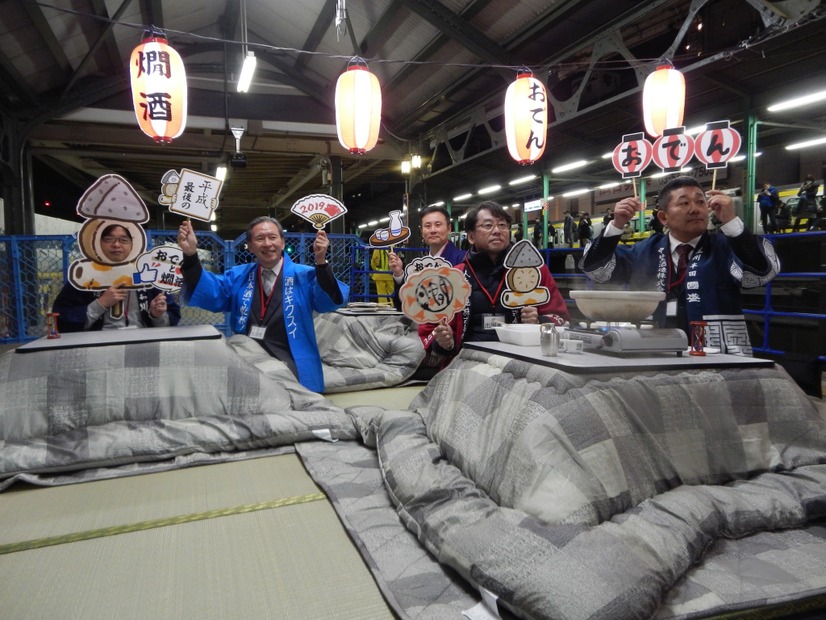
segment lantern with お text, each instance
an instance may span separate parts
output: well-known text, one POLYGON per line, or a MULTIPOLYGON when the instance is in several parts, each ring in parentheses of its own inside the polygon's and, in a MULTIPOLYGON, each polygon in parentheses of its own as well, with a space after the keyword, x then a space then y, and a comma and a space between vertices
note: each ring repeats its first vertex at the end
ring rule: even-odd
POLYGON ((685 79, 681 72, 675 69, 670 62, 664 61, 646 79, 643 92, 643 115, 646 132, 653 137, 660 137, 665 129, 682 126, 685 100, 685 79))
POLYGON ((505 125, 508 150, 512 158, 522 165, 531 164, 542 156, 545 146, 548 125, 547 94, 544 84, 533 76, 532 72, 526 68, 521 68, 517 74, 517 79, 507 88, 505 102, 505 125))
POLYGON ((179 54, 169 45, 163 33, 156 30, 146 31, 142 42, 133 50, 130 60, 130 70, 133 104, 138 122, 143 132, 159 143, 169 143, 183 132, 186 124, 187 106, 187 86, 184 64, 179 54))
POLYGON ((355 56, 348 64, 347 69, 337 80, 335 99, 337 132, 340 143, 352 153, 361 155, 374 147, 378 140, 382 101, 380 85, 376 76, 369 71, 364 60, 355 56))

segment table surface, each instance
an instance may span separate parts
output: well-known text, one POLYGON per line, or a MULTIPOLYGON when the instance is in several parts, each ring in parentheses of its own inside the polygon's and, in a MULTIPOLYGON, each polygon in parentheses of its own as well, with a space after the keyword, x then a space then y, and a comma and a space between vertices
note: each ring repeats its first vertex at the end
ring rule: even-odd
POLYGON ((765 359, 724 354, 708 354, 704 356, 695 356, 684 353, 681 357, 673 352, 628 353, 618 354, 588 350, 578 353, 561 352, 555 357, 544 357, 539 346, 523 346, 497 341, 489 342, 465 342, 462 347, 503 355, 524 361, 552 367, 576 373, 615 371, 662 370, 733 367, 773 367, 774 361, 765 359))
POLYGON ((79 347, 102 346, 118 344, 151 342, 166 340, 195 340, 220 338, 221 334, 213 325, 193 325, 189 326, 114 329, 95 331, 63 333, 59 338, 51 339, 43 337, 16 348, 14 352, 23 353, 79 347))

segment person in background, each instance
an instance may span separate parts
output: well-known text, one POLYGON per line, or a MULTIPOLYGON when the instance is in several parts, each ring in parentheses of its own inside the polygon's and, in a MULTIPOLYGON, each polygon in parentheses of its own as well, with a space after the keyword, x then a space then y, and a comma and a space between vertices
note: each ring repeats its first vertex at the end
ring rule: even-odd
POLYGON ((782 200, 777 211, 775 221, 776 219, 777 231, 775 232, 781 233, 791 225, 791 211, 789 205, 782 200))
POLYGON ((493 202, 484 202, 467 212, 465 226, 469 238, 475 249, 456 267, 464 272, 471 287, 471 293, 462 312, 457 312, 450 323, 419 325, 419 335, 428 354, 440 360, 443 367, 460 349, 463 342, 476 341, 495 341, 497 337, 494 327, 498 324, 523 323, 551 323, 562 325, 569 320, 568 309, 546 264, 540 268, 540 286, 546 287, 550 293, 550 300, 540 307, 530 306, 515 309, 507 308, 502 304, 500 296, 504 288, 508 270, 504 265, 504 259, 510 249, 509 236, 511 218, 500 204, 493 202))
MULTIPOLYGON (((173 297, 154 287, 137 289, 125 288, 118 284, 107 288, 104 292, 80 291, 67 282, 55 299, 52 311, 58 314, 58 330, 65 333, 130 327, 139 328, 176 326, 180 319, 180 309, 173 297), (113 316, 112 308, 120 303, 124 311, 113 316)), ((101 234, 101 250, 113 265, 125 262, 132 250, 133 239, 128 229, 116 224, 105 227, 101 234)))
POLYGON ((584 248, 591 239, 592 239, 593 231, 589 214, 585 213, 581 214, 577 229, 578 238, 580 242, 580 247, 584 248))
POLYGON ((393 276, 390 272, 388 251, 384 249, 374 249, 371 255, 371 268, 374 272, 371 276, 375 283, 378 297, 378 302, 384 304, 391 304, 394 290, 394 280, 393 276))
POLYGON ((566 210, 564 214, 563 230, 564 242, 567 247, 572 247, 574 234, 574 219, 570 212, 566 210))
POLYGON ((532 236, 533 240, 533 245, 537 248, 541 249, 542 245, 543 233, 543 222, 541 217, 534 221, 532 236))
POLYGON ((252 219, 247 230, 247 243, 256 261, 231 268, 221 276, 202 269, 197 253, 197 238, 189 221, 184 220, 178 230, 178 244, 183 251, 182 271, 184 282, 182 297, 188 304, 214 312, 230 312, 230 326, 234 333, 248 335, 273 357, 283 362, 306 388, 318 392, 324 390, 322 364, 314 330, 313 312, 329 312, 346 305, 350 288, 336 279, 326 256, 330 244, 325 232, 319 229, 313 242, 314 266, 295 264, 285 252, 285 238, 281 224, 274 218, 264 216, 252 219))
POLYGON ((758 203, 761 219, 761 223, 764 233, 769 234, 773 233, 777 231, 776 215, 777 207, 780 201, 777 189, 769 183, 764 183, 758 197, 758 203))
POLYGON ((603 226, 607 225, 613 218, 613 213, 611 207, 607 208, 604 216, 603 217, 603 226))
POLYGON ((800 198, 797 207, 797 215, 794 225, 794 230, 804 229, 803 220, 804 217, 808 218, 810 228, 816 218, 818 209, 817 202, 817 193, 819 189, 819 184, 814 178, 813 174, 808 174, 802 184, 798 194, 800 198))
POLYGON ((597 237, 585 252, 579 266, 591 280, 600 284, 622 284, 633 290, 658 290, 667 294, 652 316, 660 327, 678 327, 689 333, 689 321, 707 321, 708 346, 719 346, 724 353, 751 355, 751 349, 740 297, 741 288, 764 286, 780 271, 779 260, 771 243, 752 234, 735 213, 732 198, 719 190, 704 192, 698 181, 690 177, 676 177, 663 187, 658 197, 658 216, 669 234, 656 233, 632 246, 618 245, 624 224, 632 219, 641 207, 639 199, 632 196, 619 201, 614 208, 614 218, 597 237), (721 222, 720 233, 708 234, 707 225, 710 209, 721 222))
POLYGON ((517 227, 516 231, 514 235, 514 241, 516 242, 521 241, 524 237, 524 233, 523 224, 521 223, 517 223, 516 227, 517 227))

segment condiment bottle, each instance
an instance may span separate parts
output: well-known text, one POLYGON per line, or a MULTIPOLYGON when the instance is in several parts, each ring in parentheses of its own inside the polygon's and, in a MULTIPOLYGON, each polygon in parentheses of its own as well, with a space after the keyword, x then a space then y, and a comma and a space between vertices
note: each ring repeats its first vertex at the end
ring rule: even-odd
POLYGON ((540 345, 542 355, 548 357, 554 357, 558 356, 560 341, 560 334, 553 323, 548 323, 540 325, 540 345))

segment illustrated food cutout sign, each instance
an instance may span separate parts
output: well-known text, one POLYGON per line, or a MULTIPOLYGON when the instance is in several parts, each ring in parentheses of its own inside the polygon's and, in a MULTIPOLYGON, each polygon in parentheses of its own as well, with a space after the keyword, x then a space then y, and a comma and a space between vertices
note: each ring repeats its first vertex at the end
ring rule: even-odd
POLYGON ((541 255, 529 240, 522 240, 513 245, 504 259, 504 265, 507 269, 506 282, 507 288, 502 292, 501 301, 505 307, 513 308, 546 304, 550 298, 550 292, 546 287, 540 286, 541 278, 540 268, 544 263, 541 255))
POLYGON ((149 283, 162 290, 169 293, 179 291, 183 282, 181 270, 183 255, 181 248, 176 245, 160 245, 141 255, 136 261, 136 271, 133 276, 134 284, 149 283))
POLYGON ((134 283, 133 278, 136 258, 147 249, 147 237, 141 225, 149 220, 149 213, 144 202, 127 181, 118 175, 111 174, 100 177, 80 198, 76 212, 86 219, 78 234, 78 241, 81 252, 85 258, 74 261, 69 267, 68 280, 78 290, 104 290, 116 284, 131 288, 142 288, 152 285, 145 283, 134 283), (128 231, 132 241, 131 249, 122 262, 114 262, 105 255, 102 248, 102 232, 111 225, 119 225, 128 231))
POLYGON ((325 194, 313 194, 296 201, 291 208, 291 212, 308 221, 318 230, 323 229, 327 223, 347 213, 345 205, 333 197, 325 194))
POLYGON ((399 292, 403 313, 417 323, 438 323, 443 320, 449 322, 455 314, 465 306, 471 290, 463 272, 455 268, 445 259, 433 257, 415 258, 405 267, 406 279, 399 292))
POLYGON ((386 247, 391 247, 407 240, 411 234, 410 228, 403 225, 402 212, 398 210, 394 210, 389 213, 389 226, 386 228, 377 229, 368 240, 369 246, 381 248, 386 247))
POLYGON ((160 204, 168 206, 170 211, 195 219, 208 222, 219 205, 219 196, 223 183, 217 178, 187 169, 182 169, 180 173, 174 170, 166 171, 161 180, 161 193, 157 199, 160 204))

